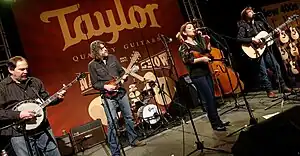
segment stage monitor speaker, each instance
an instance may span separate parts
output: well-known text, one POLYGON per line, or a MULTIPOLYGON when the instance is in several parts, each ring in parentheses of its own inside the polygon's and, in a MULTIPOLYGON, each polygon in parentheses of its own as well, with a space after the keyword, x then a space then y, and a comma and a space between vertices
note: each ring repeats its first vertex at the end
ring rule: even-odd
POLYGON ((81 152, 92 147, 101 143, 107 142, 106 141, 106 135, 103 128, 101 121, 102 120, 97 119, 97 120, 92 121, 84 125, 82 125, 78 127, 73 128, 70 130, 71 136, 71 138, 75 152, 76 153, 81 152))
POLYGON ((251 126, 244 131, 241 132, 236 142, 232 148, 232 153, 236 156, 260 156, 277 155, 281 155, 292 156, 300 154, 300 116, 299 118, 300 110, 300 106, 295 106, 281 113, 261 122, 256 125, 251 126))
POLYGON ((71 135, 67 134, 62 136, 56 137, 56 139, 58 146, 60 152, 62 156, 73 156, 74 152, 74 147, 73 149, 72 143, 70 137, 70 136, 71 135))

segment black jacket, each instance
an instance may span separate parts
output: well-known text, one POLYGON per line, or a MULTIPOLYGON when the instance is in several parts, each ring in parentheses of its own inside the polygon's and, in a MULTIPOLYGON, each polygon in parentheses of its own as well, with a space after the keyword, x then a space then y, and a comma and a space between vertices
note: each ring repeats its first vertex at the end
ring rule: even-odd
POLYGON ((111 80, 116 77, 120 77, 124 75, 125 73, 125 72, 117 58, 113 55, 109 54, 107 58, 107 62, 106 64, 101 60, 92 60, 88 65, 88 70, 90 74, 91 78, 92 85, 94 89, 102 91, 104 90, 104 86, 105 82, 111 80))
MULTIPOLYGON (((9 75, 7 78, 3 79, 0 83, 0 128, 11 124, 21 119, 19 118, 20 112, 18 111, 14 111, 12 110, 14 106, 15 106, 19 103, 25 100, 32 100, 41 98, 45 101, 49 96, 48 92, 46 91, 42 82, 39 78, 29 77, 27 80, 24 84, 19 84, 15 83, 9 75)), ((8 135, 17 136, 22 135, 22 133, 16 129, 14 129, 13 127, 0 131, 0 135, 8 135)), ((31 134, 35 134, 44 130, 49 127, 49 124, 47 118, 38 128, 28 132, 29 136, 31 134)), ((56 100, 51 103, 51 106, 60 102, 60 100, 56 100)))
POLYGON ((259 32, 264 31, 268 31, 264 25, 264 23, 260 21, 254 21, 254 23, 250 23, 243 20, 237 22, 238 31, 237 36, 237 42, 242 43, 251 43, 252 41, 252 37, 255 37, 259 32))

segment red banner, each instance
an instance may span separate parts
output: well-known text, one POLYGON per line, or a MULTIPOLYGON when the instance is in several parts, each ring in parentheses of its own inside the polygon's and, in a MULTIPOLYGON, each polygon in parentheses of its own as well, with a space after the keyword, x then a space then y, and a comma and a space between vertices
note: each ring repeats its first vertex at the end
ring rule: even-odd
MULTIPOLYGON (((56 136, 61 135, 62 130, 68 130, 73 127, 89 122, 93 119, 99 118, 103 119, 102 123, 106 124, 104 112, 98 95, 83 96, 83 93, 91 92, 91 85, 89 75, 87 72, 87 64, 91 61, 89 45, 92 41, 98 39, 106 42, 111 53, 117 56, 125 69, 130 69, 133 63, 139 64, 140 69, 137 73, 130 76, 129 81, 125 84, 132 104, 141 98, 144 89, 147 83, 143 82, 145 77, 155 80, 154 74, 157 74, 160 85, 165 84, 167 85, 169 96, 165 96, 168 105, 175 91, 173 78, 175 73, 169 69, 171 64, 170 57, 173 56, 179 75, 185 74, 186 70, 178 56, 178 42, 174 41, 169 44, 170 51, 166 50, 157 34, 163 34, 166 36, 174 38, 180 27, 184 22, 176 0, 165 0, 161 1, 151 0, 146 1, 136 0, 109 0, 105 1, 99 0, 74 1, 70 0, 58 1, 60 0, 27 0, 25 1, 17 1, 13 6, 14 14, 21 38, 22 43, 29 63, 32 75, 41 79, 44 83, 51 95, 61 88, 63 84, 67 84, 75 78, 78 73, 82 72, 86 72, 88 76, 69 89, 63 102, 59 105, 48 108, 48 117, 56 136)), ((159 105, 163 105, 162 97, 155 95, 155 100, 159 105)))

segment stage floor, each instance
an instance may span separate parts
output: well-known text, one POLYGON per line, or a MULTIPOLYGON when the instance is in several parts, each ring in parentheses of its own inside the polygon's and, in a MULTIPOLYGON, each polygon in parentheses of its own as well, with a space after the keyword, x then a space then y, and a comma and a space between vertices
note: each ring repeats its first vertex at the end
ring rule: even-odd
MULTIPOLYGON (((124 148, 126 156, 172 156, 187 155, 196 148, 195 143, 196 139, 190 120, 188 122, 166 130, 155 135, 145 139, 147 145, 142 147, 134 147, 136 148, 128 147, 124 148)), ((225 137, 229 134, 249 123, 249 114, 244 107, 227 112, 226 111, 234 106, 235 101, 231 98, 227 98, 224 105, 219 108, 219 114, 225 113, 221 117, 222 121, 231 121, 231 126, 227 127, 227 131, 221 132, 213 131, 205 114, 204 114, 193 119, 200 140, 204 142, 204 147, 210 148, 221 149, 230 152, 233 145, 238 137, 239 133, 234 134, 230 137, 225 137)), ((300 103, 300 102, 293 100, 285 100, 282 110, 280 103, 267 110, 265 108, 275 103, 281 102, 282 99, 272 102, 273 99, 268 98, 265 92, 252 92, 247 94, 246 98, 252 109, 254 109, 253 114, 258 120, 260 122, 264 120, 263 116, 288 109, 300 103)), ((83 153, 79 153, 76 155, 103 156, 110 155, 108 147, 105 145, 99 145, 87 150, 83 153)), ((204 150, 205 155, 214 156, 233 155, 210 150, 204 150)), ((238 103, 242 105, 244 102, 243 96, 238 98, 238 103)), ((191 155, 193 156, 200 155, 199 150, 191 155)), ((192 110, 193 111, 199 111, 200 107, 192 110)), ((297 96, 291 95, 290 99, 297 96)), ((283 94, 278 94, 276 95, 280 96, 283 94)))

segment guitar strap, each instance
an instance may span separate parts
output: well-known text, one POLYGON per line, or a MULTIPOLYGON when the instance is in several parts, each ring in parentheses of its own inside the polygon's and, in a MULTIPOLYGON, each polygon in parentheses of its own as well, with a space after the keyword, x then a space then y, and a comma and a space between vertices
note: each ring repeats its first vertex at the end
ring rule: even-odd
POLYGON ((40 97, 40 96, 35 88, 34 88, 29 85, 29 86, 37 96, 38 97, 40 101, 39 102, 43 103, 44 101, 44 99, 40 97))

